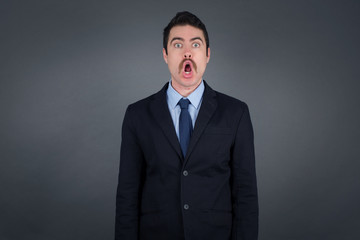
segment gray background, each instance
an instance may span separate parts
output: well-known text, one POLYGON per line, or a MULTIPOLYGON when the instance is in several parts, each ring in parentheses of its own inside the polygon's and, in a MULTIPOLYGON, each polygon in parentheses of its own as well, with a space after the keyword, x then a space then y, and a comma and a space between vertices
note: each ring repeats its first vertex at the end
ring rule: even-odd
POLYGON ((359 164, 360 112, 359 108, 360 4, 357 0, 332 1, 268 0, 218 1, 151 1, 135 2, 88 0, 38 1, 5 0, 0 2, 0 181, 0 240, 113 239, 121 125, 126 106, 159 90, 170 77, 167 67, 162 58, 162 29, 178 11, 188 10, 198 15, 206 24, 210 35, 211 59, 204 77, 214 89, 243 100, 249 105, 254 126, 260 203, 260 240, 347 240, 360 239, 360 197, 359 164))

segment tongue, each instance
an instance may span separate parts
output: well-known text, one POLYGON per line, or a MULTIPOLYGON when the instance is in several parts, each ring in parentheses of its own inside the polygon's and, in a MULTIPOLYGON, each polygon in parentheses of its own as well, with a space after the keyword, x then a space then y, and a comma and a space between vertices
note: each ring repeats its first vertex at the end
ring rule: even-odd
POLYGON ((190 65, 186 65, 185 68, 185 72, 190 72, 191 70, 191 69, 190 65))

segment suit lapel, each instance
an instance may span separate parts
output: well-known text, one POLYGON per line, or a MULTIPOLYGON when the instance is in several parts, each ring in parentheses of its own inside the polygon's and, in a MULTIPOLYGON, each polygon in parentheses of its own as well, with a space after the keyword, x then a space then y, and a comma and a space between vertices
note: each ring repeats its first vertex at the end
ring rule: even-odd
POLYGON ((203 98, 198 116, 196 120, 195 127, 191 137, 184 164, 186 164, 187 161, 196 144, 201 136, 208 123, 210 119, 214 113, 217 107, 217 104, 216 95, 215 91, 210 88, 204 80, 205 88, 203 98))
POLYGON ((168 82, 159 92, 154 95, 153 100, 150 104, 150 112, 151 110, 153 116, 158 123, 164 134, 167 138, 171 145, 174 149, 181 159, 183 159, 179 142, 176 133, 172 119, 169 111, 167 102, 166 97, 166 91, 168 87, 168 82))

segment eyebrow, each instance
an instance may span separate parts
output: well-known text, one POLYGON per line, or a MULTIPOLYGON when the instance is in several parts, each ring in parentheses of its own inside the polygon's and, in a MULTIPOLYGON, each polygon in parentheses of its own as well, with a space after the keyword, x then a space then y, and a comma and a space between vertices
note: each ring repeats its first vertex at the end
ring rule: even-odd
POLYGON ((179 37, 175 37, 169 42, 171 43, 176 40, 184 41, 184 39, 179 37))
MULTIPOLYGON (((184 39, 180 37, 175 37, 170 41, 170 45, 173 41, 177 40, 184 41, 184 39)), ((191 39, 190 40, 190 41, 199 40, 203 43, 203 40, 199 37, 195 37, 191 39)))
POLYGON ((195 37, 193 38, 189 41, 200 40, 203 44, 203 40, 199 37, 195 37))

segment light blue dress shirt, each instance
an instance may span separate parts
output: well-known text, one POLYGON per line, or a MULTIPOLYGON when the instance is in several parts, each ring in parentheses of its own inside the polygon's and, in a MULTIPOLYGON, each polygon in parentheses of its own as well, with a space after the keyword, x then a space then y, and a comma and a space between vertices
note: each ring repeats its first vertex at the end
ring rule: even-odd
POLYGON ((189 96, 185 97, 181 95, 173 88, 171 84, 171 80, 170 80, 168 89, 167 90, 167 100, 168 106, 174 125, 178 139, 179 139, 179 117, 181 112, 181 108, 178 104, 179 100, 182 98, 188 99, 190 102, 188 109, 190 116, 191 116, 193 128, 195 127, 195 123, 199 112, 202 101, 203 94, 205 87, 202 79, 200 84, 189 96))

